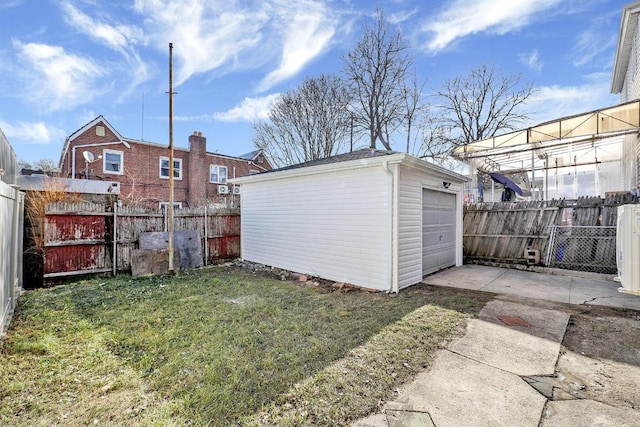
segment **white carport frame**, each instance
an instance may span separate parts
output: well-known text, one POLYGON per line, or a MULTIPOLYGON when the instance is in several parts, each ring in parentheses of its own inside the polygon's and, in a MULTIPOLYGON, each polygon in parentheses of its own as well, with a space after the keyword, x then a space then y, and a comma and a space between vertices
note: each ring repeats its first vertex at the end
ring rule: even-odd
POLYGON ((389 292, 397 292, 422 280, 422 201, 423 189, 435 190, 456 195, 455 265, 462 265, 462 184, 468 180, 463 176, 404 153, 395 153, 339 162, 275 171, 231 180, 235 184, 241 185, 241 259, 326 279, 389 292))

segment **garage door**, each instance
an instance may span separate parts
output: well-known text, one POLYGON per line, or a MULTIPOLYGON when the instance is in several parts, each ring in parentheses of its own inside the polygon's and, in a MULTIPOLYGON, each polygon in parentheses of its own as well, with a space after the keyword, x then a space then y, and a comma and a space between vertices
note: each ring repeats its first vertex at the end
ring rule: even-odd
POLYGON ((450 266, 455 266, 456 250, 456 194, 424 189, 423 194, 422 213, 423 217, 422 242, 422 272, 423 276, 450 266))

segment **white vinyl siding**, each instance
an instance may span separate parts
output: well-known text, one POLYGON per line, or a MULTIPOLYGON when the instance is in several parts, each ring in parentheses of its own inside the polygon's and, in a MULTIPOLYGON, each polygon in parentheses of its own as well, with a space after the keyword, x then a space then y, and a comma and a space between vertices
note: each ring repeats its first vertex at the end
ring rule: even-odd
POLYGON ((401 168, 397 215, 398 215, 398 285, 400 289, 422 281, 422 240, 421 236, 422 218, 421 214, 422 186, 421 174, 416 171, 406 168, 401 168))
POLYGON ((448 220, 455 225, 455 265, 462 265, 462 201, 461 194, 464 177, 403 154, 395 154, 388 157, 267 173, 237 179, 232 182, 242 185, 241 219, 242 223, 241 251, 243 259, 327 279, 385 291, 396 291, 422 281, 423 273, 423 190, 431 190, 445 194, 449 199, 448 220), (453 213, 450 208, 452 203, 456 206, 453 213))
MULTIPOLYGON (((636 28, 631 49, 629 60, 623 83, 623 86, 620 95, 622 103, 634 100, 640 98, 640 45, 639 47, 640 39, 640 25, 636 27, 636 28)), ((639 19, 637 16, 631 19, 639 19)))
POLYGON ((289 177, 284 179, 243 184, 242 219, 242 255, 243 259, 328 279, 381 290, 389 290, 389 258, 392 254, 389 239, 389 177, 379 164, 374 167, 333 171, 320 174, 289 177))

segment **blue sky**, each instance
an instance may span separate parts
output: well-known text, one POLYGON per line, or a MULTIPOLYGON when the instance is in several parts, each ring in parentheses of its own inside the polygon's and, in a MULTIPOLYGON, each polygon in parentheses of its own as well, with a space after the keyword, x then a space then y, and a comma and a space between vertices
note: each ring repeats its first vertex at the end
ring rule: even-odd
MULTIPOLYGON (((45 158, 58 162, 65 137, 101 114, 125 137, 168 144, 168 43, 174 44, 174 141, 177 146, 187 146, 187 137, 195 130, 207 137, 207 151, 237 156, 253 150, 253 121, 266 117, 269 103, 280 93, 294 88, 307 76, 342 72, 341 57, 355 46, 365 21, 380 7, 391 24, 399 27, 411 48, 419 78, 426 79, 426 94, 439 89, 444 81, 466 73, 482 64, 494 65, 507 74, 522 74, 523 81, 534 81, 537 92, 527 107, 534 123, 616 104, 619 98, 609 91, 623 1, 595 0, 464 0, 445 1, 399 0, 375 2, 362 0, 116 0, 109 2, 94 0, 2 0, 0 6, 0 126, 21 160, 32 162, 45 158)), ((395 147, 402 149, 401 140, 395 147)))

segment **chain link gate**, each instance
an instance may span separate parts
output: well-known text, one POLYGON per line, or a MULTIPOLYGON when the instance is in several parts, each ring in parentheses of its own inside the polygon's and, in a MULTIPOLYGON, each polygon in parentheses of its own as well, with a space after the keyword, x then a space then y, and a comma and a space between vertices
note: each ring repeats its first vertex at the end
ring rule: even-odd
POLYGON ((616 227, 610 226, 550 226, 550 239, 546 259, 546 266, 551 267, 590 272, 609 274, 617 274, 616 255, 616 227))

